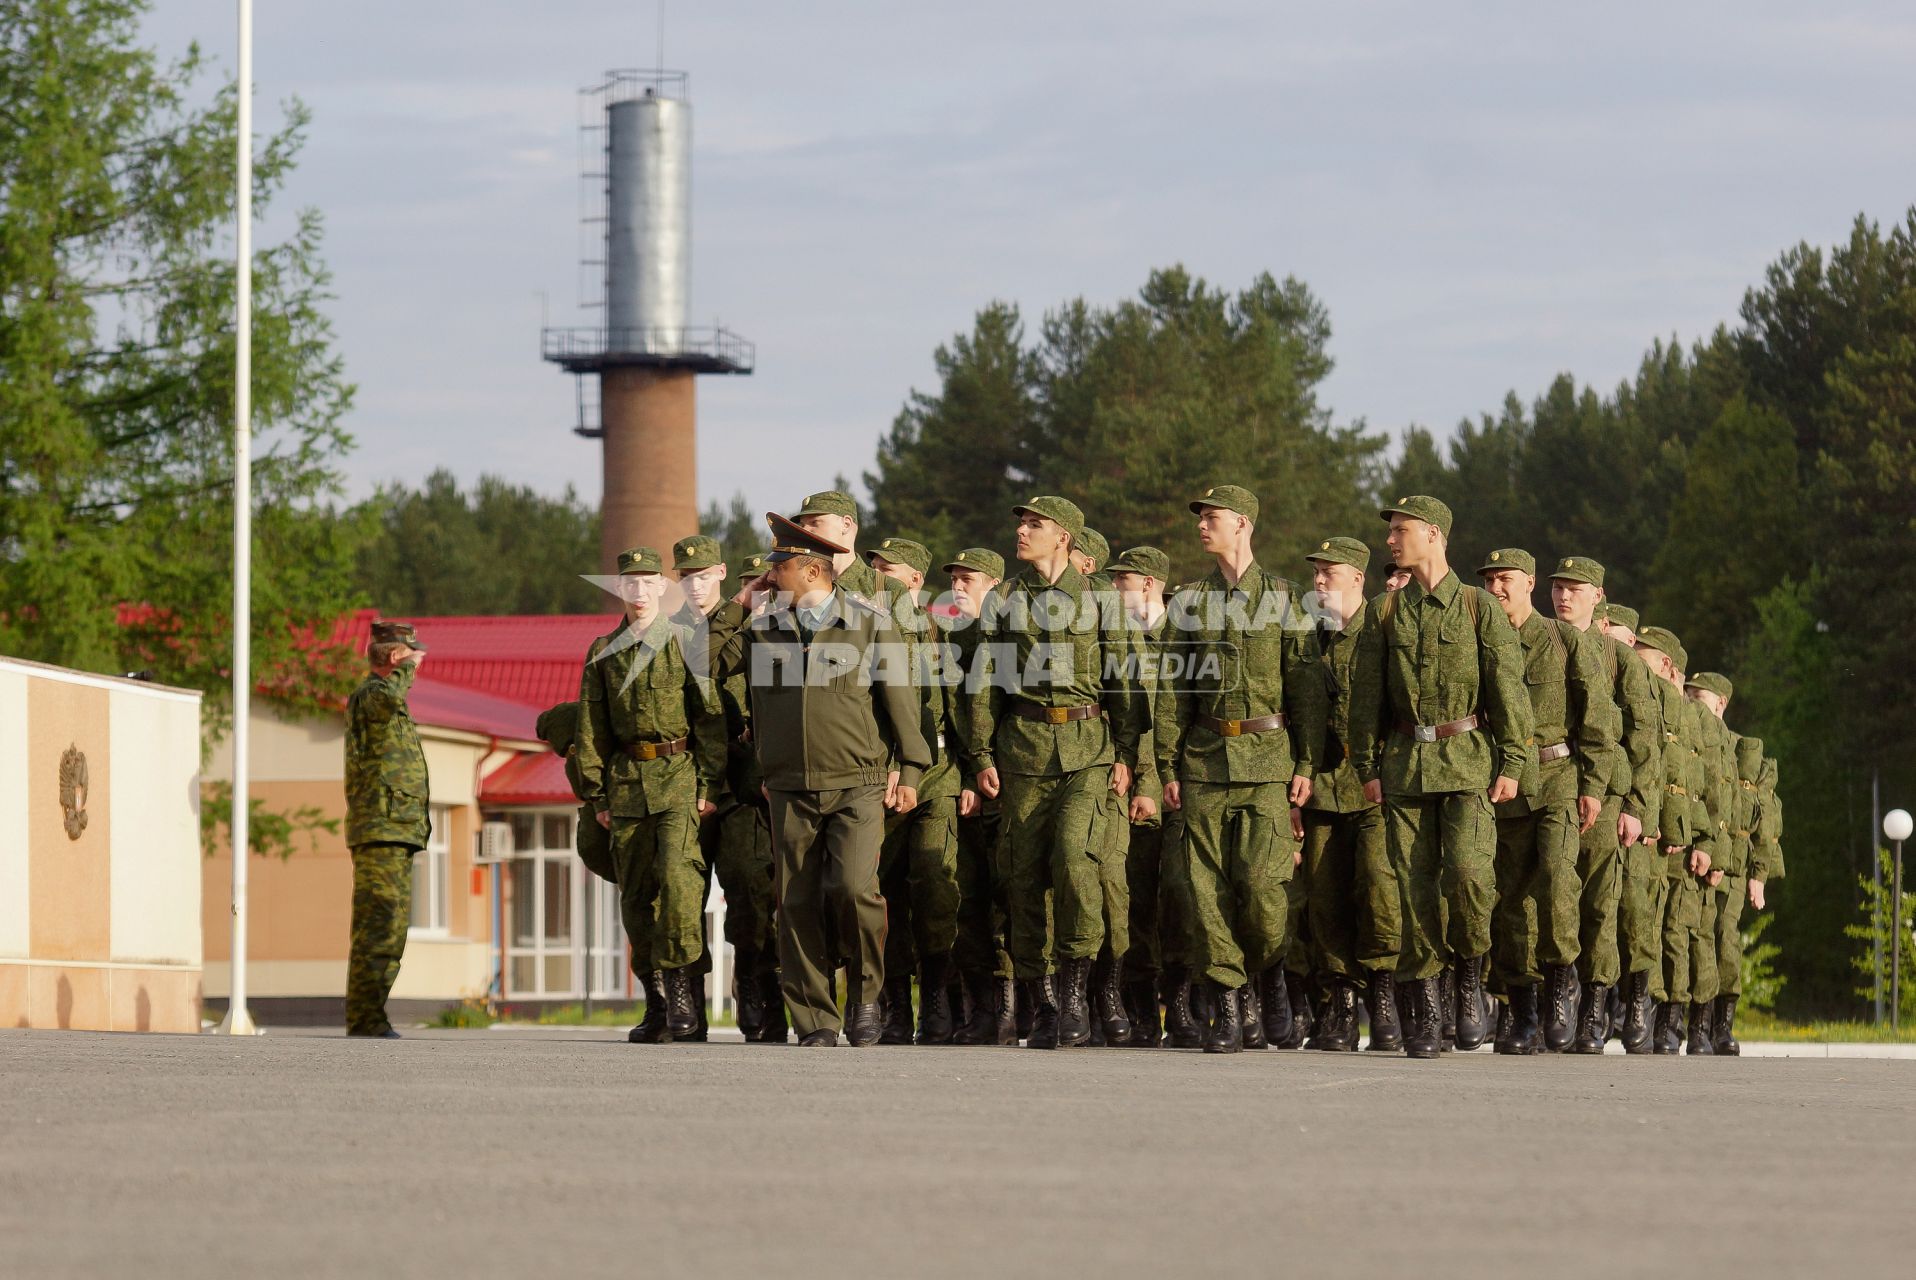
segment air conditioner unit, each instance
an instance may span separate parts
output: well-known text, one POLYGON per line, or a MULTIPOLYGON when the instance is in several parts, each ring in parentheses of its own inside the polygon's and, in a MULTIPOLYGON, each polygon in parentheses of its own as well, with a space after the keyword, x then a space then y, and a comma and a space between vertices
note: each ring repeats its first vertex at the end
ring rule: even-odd
POLYGON ((512 826, 509 822, 497 821, 485 821, 481 826, 478 862, 482 864, 501 862, 512 858, 516 852, 512 826))

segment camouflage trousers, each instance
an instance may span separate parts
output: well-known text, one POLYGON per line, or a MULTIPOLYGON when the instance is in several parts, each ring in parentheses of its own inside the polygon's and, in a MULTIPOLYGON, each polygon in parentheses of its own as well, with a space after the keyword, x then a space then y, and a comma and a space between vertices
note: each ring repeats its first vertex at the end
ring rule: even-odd
POLYGON ((1579 948, 1578 971, 1581 982, 1615 986, 1620 976, 1619 943, 1619 921, 1623 882, 1623 855, 1617 833, 1622 798, 1612 796, 1605 801, 1592 828, 1580 836, 1576 870, 1582 888, 1579 903, 1579 948))
POLYGON ((981 798, 981 810, 972 816, 957 818, 956 872, 959 889, 959 908, 953 960, 962 972, 1001 977, 1014 976, 1007 944, 1008 910, 1008 862, 1002 840, 1001 810, 997 800, 981 798))
POLYGON ((1397 884, 1386 853, 1384 813, 1380 805, 1345 813, 1305 808, 1303 815, 1305 834, 1302 865, 1313 966, 1320 974, 1354 978, 1367 971, 1394 971, 1401 942, 1401 907, 1397 884))
POLYGON ((1184 820, 1181 812, 1163 811, 1157 824, 1131 826, 1125 864, 1129 903, 1129 945, 1125 953, 1125 977, 1135 979, 1155 978, 1165 965, 1191 963, 1191 945, 1185 907, 1190 898, 1188 871, 1183 858, 1184 820))
POLYGON ((352 923, 345 1001, 347 1032, 374 1036, 392 1028, 384 1007, 400 968, 410 921, 414 849, 403 844, 371 843, 352 847, 353 872, 352 923))
POLYGON ((1495 900, 1491 924, 1492 990, 1503 991, 1540 982, 1546 969, 1574 964, 1579 957, 1579 907, 1581 888, 1577 875, 1579 836, 1575 801, 1544 804, 1526 814, 1496 817, 1495 900))
POLYGON ((1129 815, 1130 796, 1120 796, 1107 788, 1101 796, 1099 819, 1101 853, 1098 863, 1105 940, 1100 951, 1100 958, 1122 960, 1130 948, 1130 890, 1128 866, 1131 826, 1129 815))
POLYGON ((923 802, 909 813, 888 823, 879 862, 880 889, 888 907, 885 971, 894 976, 912 974, 917 961, 950 954, 956 942, 960 901, 957 861, 957 797, 949 796, 923 802))
POLYGON ((1743 950, 1740 929, 1740 920, 1747 898, 1747 875, 1726 874, 1716 891, 1718 898, 1716 925, 1716 954, 1718 970, 1718 995, 1739 997, 1742 992, 1742 964, 1743 950))
POLYGON ((1617 926, 1618 969, 1623 976, 1650 971, 1655 986, 1661 967, 1660 887, 1663 881, 1656 862, 1660 855, 1654 847, 1639 842, 1622 850, 1617 926))
POLYGON ((1702 1002, 1716 995, 1717 967, 1715 956, 1715 891, 1701 878, 1684 871, 1672 884, 1665 912, 1663 961, 1665 990, 1663 998, 1673 1003, 1702 1002))
POLYGON ((1680 862, 1680 856, 1667 855, 1658 847, 1646 847, 1650 853, 1653 872, 1649 879, 1649 900, 1652 923, 1649 942, 1651 948, 1650 979, 1651 994, 1658 1003, 1668 998, 1667 966, 1665 962, 1665 934, 1667 922, 1679 877, 1670 870, 1680 862))
POLYGON ((1105 872, 1101 862, 1108 856, 1100 824, 1101 798, 1109 789, 1111 766, 1100 765, 1057 776, 1005 774, 1002 808, 1009 877, 1009 946, 1017 978, 1037 978, 1055 969, 1058 958, 1095 958, 1105 942, 1105 872))
POLYGON ((1185 821, 1184 858, 1195 965, 1216 985, 1239 989, 1255 974, 1284 959, 1292 906, 1287 888, 1294 875, 1298 844, 1291 831, 1287 783, 1221 784, 1187 782, 1182 785, 1182 810, 1185 821))
POLYGON ((1401 979, 1433 978, 1453 960, 1479 958, 1490 950, 1490 920, 1496 896, 1494 868, 1497 839, 1493 810, 1483 790, 1420 795, 1386 795, 1384 803, 1386 844, 1402 905, 1404 928, 1397 973, 1401 979))
POLYGON ((698 964, 704 953, 704 907, 706 876, 695 811, 690 804, 637 818, 612 816, 609 841, 617 876, 621 916, 631 948, 633 972, 642 975, 654 969, 671 970, 698 964))

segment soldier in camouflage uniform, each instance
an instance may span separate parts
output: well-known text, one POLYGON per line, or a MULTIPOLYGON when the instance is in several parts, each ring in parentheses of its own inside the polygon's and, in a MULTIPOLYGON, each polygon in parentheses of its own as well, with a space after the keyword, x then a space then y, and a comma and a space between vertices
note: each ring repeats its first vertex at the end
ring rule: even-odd
MULTIPOLYGON (((1681 769, 1677 762, 1664 759, 1674 727, 1664 724, 1662 682, 1646 663, 1652 707, 1644 722, 1653 726, 1654 758, 1641 789, 1644 806, 1641 831, 1634 842, 1624 841, 1617 921, 1618 969, 1628 980, 1621 999, 1620 1037, 1628 1053, 1649 1053, 1655 1007, 1661 987, 1662 914, 1668 881, 1664 873, 1664 858, 1657 837, 1668 786, 1681 769)), ((1606 635, 1643 660, 1635 641, 1641 618, 1635 609, 1610 601, 1600 606, 1599 624, 1606 635)))
POLYGON ((374 621, 368 653, 371 672, 347 700, 345 744, 346 836, 354 867, 351 935, 345 1003, 347 1031, 352 1036, 399 1038, 384 1009, 401 964, 410 919, 413 854, 427 845, 429 834, 429 787, 426 760, 405 700, 426 652, 410 623, 374 621))
POLYGON ((1411 1022, 1404 1032, 1407 1056, 1432 1059, 1442 1051, 1448 1003, 1458 1049, 1476 1049, 1488 1033, 1481 967, 1489 951, 1496 839, 1493 805, 1516 797, 1533 729, 1521 648, 1510 622, 1485 592, 1461 583, 1446 556, 1453 515, 1443 502, 1425 495, 1409 495, 1382 511, 1395 564, 1411 571, 1411 583, 1379 601, 1380 662, 1367 673, 1354 673, 1352 749, 1368 800, 1384 804, 1387 846, 1406 912, 1398 972, 1411 1022), (1455 970, 1454 998, 1445 1000, 1440 977, 1449 963, 1455 970))
POLYGON ((1711 1018, 1712 1043, 1715 1054, 1735 1056, 1741 1049, 1734 1037, 1734 1019, 1742 987, 1742 943, 1739 924, 1746 901, 1762 810, 1763 745, 1760 739, 1739 734, 1735 737, 1737 787, 1732 806, 1733 815, 1724 878, 1719 888, 1716 940, 1718 967, 1718 992, 1711 1018))
POLYGON ((1619 718, 1600 664, 1597 639, 1568 623, 1534 609, 1535 561, 1520 547, 1492 551, 1477 571, 1519 636, 1533 726, 1531 746, 1517 795, 1497 806, 1496 912, 1493 921, 1493 986, 1508 996, 1495 1047, 1499 1054, 1522 1054, 1569 1049, 1576 1025, 1581 885, 1577 871, 1581 840, 1599 821, 1618 739, 1619 718), (1548 984, 1541 1026, 1538 1011, 1540 982, 1548 984))
POLYGON ((692 985, 703 950, 705 871, 698 836, 698 820, 715 809, 711 796, 719 784, 725 739, 724 722, 704 676, 687 657, 696 640, 661 608, 666 586, 663 557, 653 548, 639 546, 620 554, 618 564, 625 616, 614 630, 592 643, 581 681, 582 728, 576 753, 587 804, 610 835, 622 917, 632 948, 632 963, 646 993, 647 1013, 628 1038, 639 1044, 691 1038, 699 1030, 701 997, 692 985))
POLYGON ((1251 545, 1259 508, 1256 496, 1239 486, 1220 484, 1192 502, 1200 543, 1218 564, 1211 574, 1173 596, 1170 622, 1187 654, 1184 671, 1165 671, 1156 699, 1154 737, 1167 805, 1183 812, 1193 941, 1212 993, 1215 1012, 1203 1046, 1207 1052, 1230 1053, 1287 1041, 1293 1029, 1283 964, 1291 905, 1286 887, 1301 857, 1302 820, 1298 810, 1309 800, 1325 734, 1327 699, 1314 632, 1294 584, 1256 564, 1251 545))
POLYGON ((1358 983, 1365 984, 1371 1029, 1368 1050, 1394 1052, 1403 1048, 1394 985, 1402 925, 1397 885, 1385 848, 1383 807, 1366 799, 1350 751, 1353 686, 1358 674, 1381 665, 1374 605, 1363 596, 1370 549, 1357 538, 1327 538, 1304 559, 1312 565, 1319 612, 1318 640, 1328 700, 1327 734, 1319 771, 1304 809, 1304 870, 1309 884, 1308 908, 1318 978, 1328 989, 1326 1016, 1314 1029, 1308 1048, 1332 1051, 1355 1051, 1358 1033, 1356 1001, 1358 983))
POLYGON ((1046 495, 1019 506, 1018 554, 1029 568, 992 591, 980 621, 967 724, 968 749, 984 796, 1002 793, 1010 872, 1011 950, 1017 974, 1038 984, 1029 1048, 1086 1045, 1091 1033, 1088 992, 1091 969, 1106 941, 1106 846, 1100 819, 1105 791, 1128 794, 1146 721, 1141 698, 1124 661, 1131 644, 1122 617, 1107 617, 1094 587, 1070 561, 1070 551, 1085 529, 1082 512, 1065 498, 1046 495))
POLYGON ((1735 831, 1740 788, 1738 784, 1736 738, 1721 718, 1732 685, 1719 673, 1702 673, 1686 682, 1685 697, 1698 708, 1703 729, 1706 784, 1704 796, 1710 835, 1708 869, 1700 879, 1698 919, 1690 950, 1690 1004, 1686 1053, 1714 1055, 1713 1016, 1719 991, 1718 919, 1727 867, 1744 868, 1735 831))

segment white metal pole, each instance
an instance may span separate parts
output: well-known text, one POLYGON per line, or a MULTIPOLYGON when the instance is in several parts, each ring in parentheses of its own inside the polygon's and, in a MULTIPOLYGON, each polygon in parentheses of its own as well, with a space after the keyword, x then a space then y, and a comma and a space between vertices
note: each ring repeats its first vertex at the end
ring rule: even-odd
POLYGON ((229 1008, 217 1031, 230 1035, 259 1035, 247 1005, 247 892, 250 839, 249 723, 250 715, 250 476, 251 264, 252 0, 238 0, 237 174, 236 181, 236 288, 233 599, 231 844, 232 848, 232 925, 229 1008))

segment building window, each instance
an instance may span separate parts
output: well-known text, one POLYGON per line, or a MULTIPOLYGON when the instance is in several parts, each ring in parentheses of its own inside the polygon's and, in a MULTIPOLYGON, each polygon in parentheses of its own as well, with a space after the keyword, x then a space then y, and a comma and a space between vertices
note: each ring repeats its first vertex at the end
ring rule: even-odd
POLYGON ((505 993, 509 999, 581 999, 584 978, 589 975, 593 999, 629 999, 625 941, 619 915, 617 888, 586 871, 574 850, 574 811, 516 811, 507 817, 513 828, 515 855, 505 866, 504 882, 507 895, 505 993))
POLYGON ((427 847, 413 854, 413 878, 410 929, 412 933, 445 936, 449 930, 451 821, 452 807, 447 805, 429 805, 430 824, 427 847))

